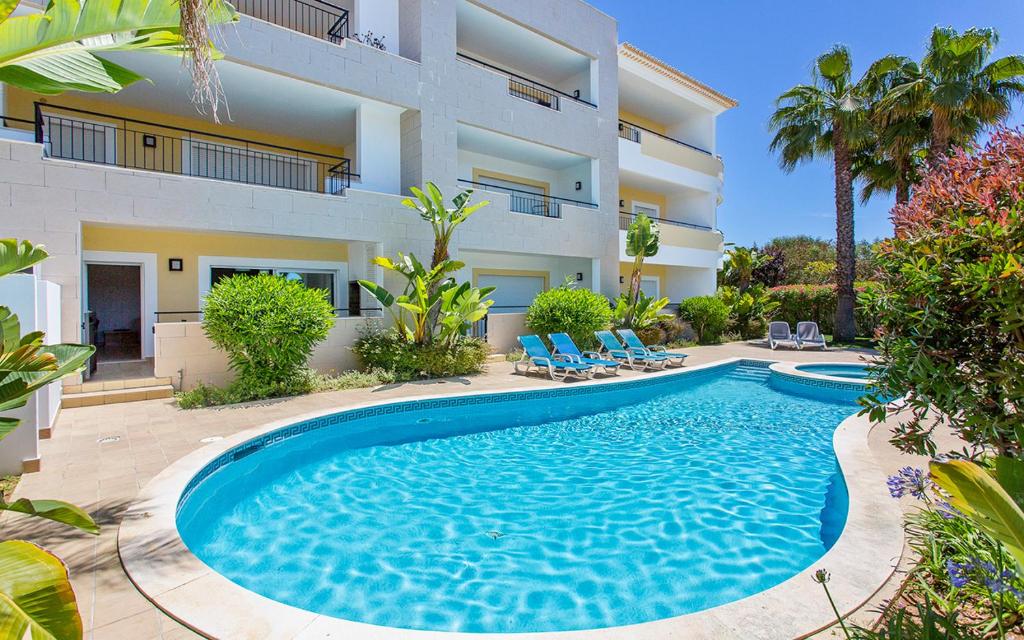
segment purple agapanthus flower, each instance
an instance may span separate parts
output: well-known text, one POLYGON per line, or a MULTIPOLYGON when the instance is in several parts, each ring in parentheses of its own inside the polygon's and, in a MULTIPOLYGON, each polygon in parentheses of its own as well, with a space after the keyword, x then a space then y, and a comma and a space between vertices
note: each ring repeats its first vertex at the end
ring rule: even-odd
POLYGON ((968 585, 970 581, 970 576, 974 566, 972 563, 957 563, 947 559, 946 567, 952 586, 956 588, 962 588, 968 585))
POLYGON ((959 563, 947 560, 946 567, 950 580, 951 585, 956 588, 963 588, 972 582, 983 585, 994 593, 1012 593, 1017 599, 1024 599, 1024 594, 1014 586, 1014 582, 1019 582, 1017 575, 1009 570, 999 571, 997 567, 989 562, 974 561, 959 563))
POLYGON ((930 485, 930 480, 923 470, 907 466, 898 470, 898 472, 888 478, 887 485, 891 496, 898 499, 908 494, 918 499, 924 499, 926 490, 930 485))
POLYGON ((941 518, 948 520, 964 517, 962 513, 948 502, 944 500, 939 500, 936 504, 936 511, 941 518))

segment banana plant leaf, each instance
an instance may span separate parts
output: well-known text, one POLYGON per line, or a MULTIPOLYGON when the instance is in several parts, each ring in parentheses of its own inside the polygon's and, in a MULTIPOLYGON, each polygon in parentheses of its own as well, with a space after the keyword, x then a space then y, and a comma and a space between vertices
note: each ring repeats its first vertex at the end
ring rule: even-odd
POLYGON ((976 464, 961 459, 947 462, 933 462, 930 466, 931 475, 938 486, 950 495, 949 503, 1005 547, 1017 564, 1018 572, 1024 572, 1024 512, 1014 499, 988 471, 976 464))
POLYGON ((0 541, 0 640, 22 640, 28 633, 33 640, 77 640, 83 638, 83 628, 74 593, 68 578, 67 569, 59 559, 36 545, 20 540, 0 541))
POLYGON ((81 508, 66 502, 55 500, 31 500, 23 498, 7 504, 0 496, 0 511, 8 511, 55 521, 94 534, 98 534, 100 529, 93 519, 81 508))
POLYGON ((34 245, 26 240, 19 242, 12 238, 0 239, 0 277, 26 269, 44 260, 49 255, 42 245, 34 245))
MULTIPOLYGON (((190 51, 188 42, 182 32, 179 0, 83 0, 52 0, 43 13, 4 18, 0 11, 0 81, 40 94, 53 95, 70 90, 94 92, 116 92, 144 77, 98 55, 105 52, 138 50, 179 55, 190 51)), ((210 0, 207 7, 209 24, 220 24, 238 20, 233 7, 222 0, 210 0)), ((223 57, 210 43, 213 58, 223 57)))
MULTIPOLYGON (((45 386, 65 376, 79 371, 96 350, 93 345, 68 344, 37 347, 37 353, 40 358, 51 358, 55 363, 52 368, 0 369, 0 412, 12 410, 25 405, 30 395, 45 386)), ((16 427, 18 422, 6 418, 0 420, 0 441, 16 427)))

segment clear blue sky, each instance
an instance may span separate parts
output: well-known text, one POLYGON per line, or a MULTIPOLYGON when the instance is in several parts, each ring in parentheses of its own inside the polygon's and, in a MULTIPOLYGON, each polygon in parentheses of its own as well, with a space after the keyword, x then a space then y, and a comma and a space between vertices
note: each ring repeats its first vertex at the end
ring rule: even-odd
MULTIPOLYGON (((836 42, 850 46, 858 75, 872 62, 888 52, 920 58, 928 35, 933 25, 996 27, 1001 38, 996 56, 1024 53, 1024 0, 782 0, 711 0, 707 2, 685 2, 678 0, 587 0, 619 21, 619 39, 632 43, 739 101, 739 106, 718 118, 718 149, 726 165, 725 200, 719 211, 719 223, 728 241, 743 245, 760 244, 775 236, 804 233, 830 239, 835 237, 832 168, 826 161, 802 166, 790 175, 782 172, 767 148, 770 138, 766 125, 776 96, 794 84, 809 81, 812 60, 836 42)), ((855 215, 857 239, 873 239, 891 234, 888 212, 892 204, 891 198, 877 198, 864 207, 858 203, 855 215)), ((1024 125, 1023 109, 1018 102, 1010 125, 1024 125)))

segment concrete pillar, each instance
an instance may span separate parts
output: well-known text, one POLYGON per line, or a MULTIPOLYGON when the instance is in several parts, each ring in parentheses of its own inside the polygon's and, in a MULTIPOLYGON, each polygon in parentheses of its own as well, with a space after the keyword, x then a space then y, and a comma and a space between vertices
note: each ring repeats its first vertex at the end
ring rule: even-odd
POLYGON ((401 150, 402 146, 401 123, 401 109, 387 105, 372 103, 363 103, 356 110, 356 170, 360 175, 360 182, 357 187, 364 190, 393 194, 401 194, 402 175, 401 150))
POLYGON ((401 51, 399 11, 399 0, 354 0, 354 23, 355 33, 362 36, 371 31, 377 38, 384 37, 383 41, 387 51, 397 54, 401 51))
MULTIPOLYGON (((32 470, 38 463, 39 454, 38 449, 37 398, 33 397, 21 408, 3 414, 20 420, 19 426, 0 443, 0 474, 7 475, 20 474, 27 470, 32 470)), ((37 329, 36 276, 32 274, 12 274, 0 280, 0 299, 19 319, 21 336, 37 329)))

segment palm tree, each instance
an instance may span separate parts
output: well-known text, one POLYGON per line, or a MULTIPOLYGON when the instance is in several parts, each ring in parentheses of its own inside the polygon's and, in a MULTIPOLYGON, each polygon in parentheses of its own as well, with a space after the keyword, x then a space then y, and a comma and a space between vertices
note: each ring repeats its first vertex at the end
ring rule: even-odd
POLYGON ((935 27, 932 32, 925 55, 919 65, 908 60, 902 70, 906 77, 887 92, 880 104, 881 108, 892 111, 897 117, 912 118, 923 114, 930 117, 929 161, 935 162, 947 153, 952 145, 969 145, 983 127, 998 124, 1009 115, 1012 101, 1024 95, 1024 56, 1014 55, 990 61, 993 50, 998 42, 998 33, 993 29, 972 28, 960 33, 951 27, 935 27))
POLYGON ((864 204, 876 194, 895 192, 897 205, 909 202, 911 185, 918 181, 918 170, 929 140, 930 117, 907 103, 912 97, 905 93, 898 108, 893 108, 889 105, 883 106, 883 101, 892 89, 903 84, 912 78, 917 66, 911 59, 900 56, 886 56, 873 63, 866 73, 861 83, 870 102, 868 117, 874 132, 873 144, 859 151, 854 159, 854 176, 862 181, 861 200, 864 204))
POLYGON ((769 148, 780 153, 780 167, 790 173, 798 164, 831 155, 834 167, 837 240, 836 251, 837 305, 834 337, 844 342, 855 338, 854 310, 855 298, 853 283, 855 271, 853 170, 854 154, 871 142, 871 131, 865 106, 864 88, 852 81, 852 66, 850 52, 845 46, 837 45, 814 61, 811 84, 797 85, 780 95, 769 124, 775 135, 769 148))

